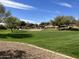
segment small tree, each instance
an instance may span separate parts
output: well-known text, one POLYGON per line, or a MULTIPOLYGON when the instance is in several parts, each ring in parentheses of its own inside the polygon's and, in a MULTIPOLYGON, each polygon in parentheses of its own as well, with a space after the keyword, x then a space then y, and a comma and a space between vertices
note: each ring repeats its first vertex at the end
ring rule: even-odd
POLYGON ((6 22, 7 27, 11 29, 11 32, 13 32, 13 28, 14 30, 17 26, 18 20, 16 17, 11 16, 5 19, 5 24, 6 22))
POLYGON ((20 28, 23 29, 24 29, 25 25, 26 27, 26 22, 24 21, 20 21, 20 28))

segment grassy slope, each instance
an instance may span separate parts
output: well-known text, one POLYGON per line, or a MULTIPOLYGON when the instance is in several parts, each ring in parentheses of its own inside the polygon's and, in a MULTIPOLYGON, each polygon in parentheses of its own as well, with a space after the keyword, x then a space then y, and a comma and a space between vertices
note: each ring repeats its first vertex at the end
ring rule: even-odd
POLYGON ((1 38, 0 39, 1 40, 13 41, 26 42, 32 44, 34 44, 38 46, 52 50, 66 54, 74 57, 79 58, 79 32, 77 31, 72 31, 68 32, 70 31, 65 32, 67 31, 62 32, 60 31, 61 32, 57 31, 53 32, 52 31, 48 31, 34 32, 20 32, 22 31, 18 32, 14 32, 16 33, 20 33, 18 34, 20 35, 16 34, 17 35, 13 34, 12 33, 8 35, 7 33, 11 33, 9 31, 0 31, 1 34, 0 35, 1 38), (3 33, 5 34, 2 34, 3 33))

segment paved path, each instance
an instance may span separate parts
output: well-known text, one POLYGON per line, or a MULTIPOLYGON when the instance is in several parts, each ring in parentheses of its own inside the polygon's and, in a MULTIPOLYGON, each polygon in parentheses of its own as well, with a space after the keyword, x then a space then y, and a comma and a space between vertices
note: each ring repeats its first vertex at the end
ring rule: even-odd
POLYGON ((0 51, 9 50, 17 50, 15 49, 20 50, 26 51, 29 55, 28 54, 28 59, 75 59, 77 58, 73 58, 69 56, 65 56, 65 55, 54 52, 53 52, 49 50, 38 47, 33 45, 21 43, 15 42, 10 42, 0 41, 0 51))

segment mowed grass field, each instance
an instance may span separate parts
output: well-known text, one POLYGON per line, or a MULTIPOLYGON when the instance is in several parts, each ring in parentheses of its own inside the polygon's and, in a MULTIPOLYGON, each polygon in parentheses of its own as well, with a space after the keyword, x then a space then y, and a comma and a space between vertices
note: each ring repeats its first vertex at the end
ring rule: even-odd
POLYGON ((6 30, 0 30, 0 40, 7 41, 12 41, 21 42, 28 43, 39 46, 40 47, 41 47, 54 51, 65 54, 70 56, 75 57, 79 59, 79 31, 54 31, 50 30, 36 31, 30 32, 32 31, 28 32, 30 31, 14 31, 12 34, 10 31, 6 30))

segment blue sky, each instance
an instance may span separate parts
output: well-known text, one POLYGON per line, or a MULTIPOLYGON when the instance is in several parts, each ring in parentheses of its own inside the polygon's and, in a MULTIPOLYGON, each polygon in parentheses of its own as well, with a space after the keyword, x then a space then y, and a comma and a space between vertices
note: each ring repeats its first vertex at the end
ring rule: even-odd
POLYGON ((48 20, 55 18, 57 16, 63 15, 70 16, 74 16, 75 18, 79 18, 79 0, 0 0, 1 3, 5 6, 7 10, 11 11, 12 15, 17 17, 22 20, 28 22, 37 23, 50 21, 48 20))

